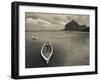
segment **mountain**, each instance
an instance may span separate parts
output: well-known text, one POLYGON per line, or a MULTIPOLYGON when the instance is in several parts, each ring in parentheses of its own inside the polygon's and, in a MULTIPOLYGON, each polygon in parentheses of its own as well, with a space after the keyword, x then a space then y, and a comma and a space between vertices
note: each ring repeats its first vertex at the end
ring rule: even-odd
POLYGON ((76 20, 71 20, 70 22, 65 25, 65 29, 63 30, 68 31, 78 31, 89 32, 89 27, 88 27, 85 25, 79 25, 78 22, 74 21, 76 20))
POLYGON ((89 32, 89 27, 88 27, 85 25, 80 25, 80 31, 82 31, 86 32, 84 31, 89 32))

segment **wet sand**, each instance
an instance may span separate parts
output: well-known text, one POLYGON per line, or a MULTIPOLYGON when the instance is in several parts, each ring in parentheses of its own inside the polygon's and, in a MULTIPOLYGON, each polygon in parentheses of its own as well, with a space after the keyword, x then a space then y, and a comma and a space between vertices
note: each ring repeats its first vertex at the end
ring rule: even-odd
POLYGON ((89 63, 89 33, 87 32, 75 32, 69 31, 71 32, 61 31, 38 31, 40 32, 36 31, 38 32, 26 32, 25 39, 26 40, 25 43, 25 51, 26 49, 25 53, 26 57, 25 59, 26 63, 25 67, 28 68, 44 67, 48 67, 65 66, 73 66, 84 65, 88 65, 89 63), (52 45, 54 49, 53 55, 50 60, 49 64, 46 64, 46 63, 42 57, 40 52, 41 50, 42 44, 43 46, 44 41, 48 41, 51 42, 52 45), (39 39, 35 40, 31 38, 32 36, 39 37, 39 39))

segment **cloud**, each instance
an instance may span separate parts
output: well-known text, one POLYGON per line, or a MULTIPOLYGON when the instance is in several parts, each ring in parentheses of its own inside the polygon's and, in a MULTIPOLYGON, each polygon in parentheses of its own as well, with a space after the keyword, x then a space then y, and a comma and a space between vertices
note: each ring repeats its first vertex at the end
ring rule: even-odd
POLYGON ((37 24, 37 20, 31 18, 27 18, 26 21, 26 23, 32 24, 31 23, 37 24))
POLYGON ((50 24, 48 25, 53 24, 51 22, 38 18, 37 21, 39 25, 39 23, 44 24, 50 24))
POLYGON ((41 24, 43 25, 48 24, 50 25, 53 24, 45 20, 38 18, 39 19, 27 18, 26 21, 26 23, 37 24, 41 24))
POLYGON ((51 23, 51 24, 58 24, 59 25, 59 24, 62 24, 66 20, 65 15, 60 15, 60 14, 45 14, 45 13, 32 13, 32 12, 26 12, 26 15, 25 16, 26 16, 26 20, 27 18, 31 18, 37 20, 37 19, 40 19, 40 23, 42 19, 44 24, 45 23, 45 24, 47 23, 47 24, 50 24, 51 23), (62 22, 62 23, 59 22, 62 22), (44 21, 46 21, 44 22, 44 21), (45 22, 47 22, 45 23, 45 22), (47 23, 48 22, 48 23, 47 23))
POLYGON ((69 20, 73 20, 77 21, 80 25, 85 25, 89 26, 89 15, 69 15, 68 18, 69 16, 69 20))
POLYGON ((80 25, 85 25, 89 26, 89 16, 87 15, 77 15, 73 14, 75 15, 71 14, 72 15, 68 14, 57 14, 43 13, 37 13, 31 12, 27 12, 26 11, 25 16, 26 21, 25 21, 27 25, 27 28, 29 26, 31 30, 31 27, 34 31, 35 29, 40 30, 48 30, 46 29, 51 30, 59 30, 64 29, 65 25, 66 24, 73 19, 73 20, 77 21, 80 25))

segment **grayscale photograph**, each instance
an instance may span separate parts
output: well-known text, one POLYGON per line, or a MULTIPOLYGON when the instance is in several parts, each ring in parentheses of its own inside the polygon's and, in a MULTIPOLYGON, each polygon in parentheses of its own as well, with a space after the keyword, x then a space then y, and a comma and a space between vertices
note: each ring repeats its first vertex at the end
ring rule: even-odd
POLYGON ((70 66, 78 66, 89 65, 89 31, 90 27, 89 22, 89 15, 75 14, 70 14, 52 13, 48 13, 30 12, 25 12, 25 68, 31 68, 48 67, 53 67, 70 66))

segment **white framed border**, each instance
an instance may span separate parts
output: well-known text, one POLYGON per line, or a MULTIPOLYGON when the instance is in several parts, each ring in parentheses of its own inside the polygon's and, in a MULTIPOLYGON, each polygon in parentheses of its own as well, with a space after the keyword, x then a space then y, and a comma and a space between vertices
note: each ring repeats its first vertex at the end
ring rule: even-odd
POLYGON ((20 5, 19 8, 19 74, 20 76, 31 75, 35 75, 50 74, 68 73, 84 72, 93 71, 95 71, 95 10, 83 9, 63 8, 48 7, 32 6, 20 5), (57 67, 39 68, 32 68, 26 69, 25 66, 25 12, 34 12, 49 13, 53 13, 57 12, 55 13, 70 14, 76 14, 89 15, 90 17, 90 40, 89 38, 90 42, 90 63, 89 65, 81 66, 71 66, 57 67))

